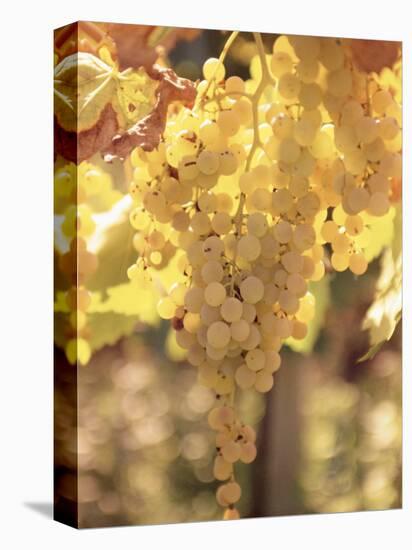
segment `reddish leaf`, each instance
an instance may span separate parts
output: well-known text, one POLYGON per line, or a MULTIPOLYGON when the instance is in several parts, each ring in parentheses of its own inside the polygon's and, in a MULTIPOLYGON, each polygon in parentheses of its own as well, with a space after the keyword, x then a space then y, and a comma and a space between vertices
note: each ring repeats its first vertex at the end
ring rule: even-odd
MULTIPOLYGON (((153 36, 160 27, 146 25, 124 24, 111 23, 106 25, 107 32, 111 39, 115 42, 117 51, 117 59, 120 70, 130 67, 136 68, 143 67, 150 69, 154 64, 158 56, 158 51, 150 43, 153 36)), ((182 40, 192 40, 202 31, 197 29, 175 28, 177 29, 167 29, 168 32, 158 39, 157 45, 162 47, 168 51, 173 48, 177 41, 182 40)))
POLYGON ((54 136, 55 138, 55 152, 71 162, 79 163, 87 159, 110 146, 113 137, 118 131, 118 127, 117 116, 112 106, 109 104, 104 108, 96 125, 92 128, 78 133, 65 131, 55 122, 54 136))
POLYGON ((391 183, 391 202, 397 204, 395 203, 400 203, 402 199, 402 179, 400 178, 392 178, 391 183))
POLYGON ((145 150, 150 151, 157 147, 165 128, 168 108, 172 102, 178 101, 188 106, 192 106, 196 95, 194 83, 190 80, 178 77, 172 69, 166 69, 155 65, 148 70, 149 76, 156 80, 160 80, 156 93, 156 102, 153 111, 130 128, 121 134, 114 136, 110 147, 104 150, 106 160, 110 160, 115 157, 125 158, 133 148, 140 146, 145 150))
POLYGON ((380 73, 381 70, 385 67, 392 68, 399 56, 400 52, 400 43, 391 41, 368 40, 360 39, 352 39, 350 43, 354 62, 358 69, 367 73, 372 72, 380 73))
POLYGON ((60 60, 79 51, 87 52, 96 55, 99 48, 104 45, 108 47, 113 55, 115 50, 115 45, 112 39, 108 36, 101 23, 96 23, 85 21, 80 21, 60 28, 55 31, 54 50, 60 60))

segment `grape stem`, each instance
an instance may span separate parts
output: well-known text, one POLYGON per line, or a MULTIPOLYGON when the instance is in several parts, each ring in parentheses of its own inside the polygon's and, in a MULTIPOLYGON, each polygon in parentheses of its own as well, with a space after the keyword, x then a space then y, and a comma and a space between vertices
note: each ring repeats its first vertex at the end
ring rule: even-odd
POLYGON ((260 61, 262 75, 258 86, 252 96, 253 133, 253 141, 248 156, 245 169, 246 173, 249 169, 255 153, 258 148, 264 150, 263 145, 261 142, 259 134, 259 127, 258 110, 259 102, 264 91, 268 84, 272 84, 275 85, 275 81, 270 74, 267 64, 265 51, 260 33, 253 33, 257 48, 260 61))
MULTIPOLYGON (((253 141, 246 161, 245 172, 249 172, 254 155, 259 148, 264 151, 263 145, 260 139, 259 130, 259 121, 258 112, 259 102, 267 85, 270 84, 275 85, 275 82, 270 73, 267 65, 266 56, 262 39, 260 33, 253 33, 257 48, 261 67, 261 79, 255 91, 250 97, 252 105, 253 129, 253 141)), ((244 216, 243 211, 245 200, 245 193, 240 194, 238 209, 234 217, 234 222, 237 235, 240 237, 242 221, 244 216)), ((232 278, 231 290, 233 294, 234 282, 234 278, 232 278)), ((236 262, 236 250, 235 252, 234 262, 236 262)))
POLYGON ((214 72, 207 85, 203 92, 199 94, 197 98, 194 106, 193 111, 197 110, 202 100, 207 94, 212 84, 216 79, 217 73, 220 67, 223 63, 229 50, 240 31, 233 31, 230 35, 223 48, 219 57, 218 61, 219 61, 215 68, 214 72))

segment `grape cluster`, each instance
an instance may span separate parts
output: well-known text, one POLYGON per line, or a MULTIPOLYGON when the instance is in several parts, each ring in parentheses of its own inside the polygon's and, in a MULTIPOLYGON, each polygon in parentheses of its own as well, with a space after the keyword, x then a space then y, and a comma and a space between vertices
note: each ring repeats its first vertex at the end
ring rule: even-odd
POLYGON ((175 261, 182 277, 158 301, 158 315, 171 321, 178 345, 187 351, 187 360, 198 369, 199 381, 216 392, 216 407, 209 413, 209 425, 216 433, 215 479, 226 482, 218 488, 217 497, 228 519, 239 516, 234 506, 242 495, 232 466, 236 461, 252 462, 256 456, 255 431, 238 417, 235 392, 252 389, 264 393, 270 391, 281 362, 279 351, 286 338, 304 339, 315 312, 315 301, 308 285, 322 279, 327 265, 340 272, 348 268, 358 276, 368 269, 364 251, 375 219, 386 215, 390 209, 392 179, 400 177, 400 113, 397 101, 371 77, 357 72, 352 63, 349 50, 341 40, 310 37, 280 37, 274 43, 272 56, 265 55, 260 37, 256 36, 260 62, 260 77, 246 82, 235 75, 225 79, 223 59, 208 59, 203 66, 204 80, 199 83, 197 101, 193 109, 182 108, 171 114, 160 147, 150 153, 136 148, 130 157, 135 172, 129 189, 135 205, 129 219, 137 232, 133 241, 140 258, 129 270, 129 278, 147 277, 175 261))

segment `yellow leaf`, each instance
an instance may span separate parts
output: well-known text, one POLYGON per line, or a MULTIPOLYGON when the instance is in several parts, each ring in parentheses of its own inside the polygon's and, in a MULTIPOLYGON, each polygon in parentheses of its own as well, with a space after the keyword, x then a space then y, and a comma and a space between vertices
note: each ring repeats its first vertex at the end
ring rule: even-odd
POLYGON ((387 214, 381 217, 371 217, 367 220, 370 227, 370 238, 369 242, 364 249, 364 253, 366 258, 369 263, 380 255, 385 247, 389 246, 393 240, 394 236, 394 220, 396 211, 394 207, 391 207, 387 214))
POLYGON ((117 98, 117 103, 125 119, 127 124, 135 123, 148 114, 152 110, 155 103, 155 91, 158 83, 150 78, 142 67, 141 69, 133 70, 128 69, 119 75, 118 81, 117 98))
POLYGON ((184 360, 186 356, 186 351, 177 344, 175 330, 171 328, 168 333, 165 344, 165 350, 168 356, 172 361, 179 362, 184 360))
POLYGON ((116 286, 107 288, 104 294, 100 292, 100 299, 94 301, 88 309, 88 313, 104 313, 111 312, 128 316, 135 316, 142 322, 153 325, 159 323, 159 318, 156 309, 157 298, 151 283, 144 283, 129 282, 128 283, 120 284, 116 286))
POLYGON ((130 316, 109 312, 104 313, 95 313, 87 316, 87 325, 90 332, 89 342, 90 347, 93 352, 107 345, 114 345, 119 340, 132 334, 139 320, 136 316, 130 316))
MULTIPOLYGON (((376 285, 376 291, 374 300, 367 312, 363 324, 363 328, 369 331, 369 340, 372 351, 377 351, 382 343, 390 339, 393 334, 401 316, 402 306, 402 219, 401 208, 399 207, 396 212, 392 246, 386 249, 381 259, 381 272, 376 285)), ((369 358, 371 355, 370 350, 362 359, 369 358)))
POLYGON ((67 131, 78 132, 92 128, 98 121, 105 106, 111 102, 116 89, 115 70, 100 59, 89 53, 79 52, 63 59, 55 69, 54 87, 55 107, 54 112, 60 126, 67 131))

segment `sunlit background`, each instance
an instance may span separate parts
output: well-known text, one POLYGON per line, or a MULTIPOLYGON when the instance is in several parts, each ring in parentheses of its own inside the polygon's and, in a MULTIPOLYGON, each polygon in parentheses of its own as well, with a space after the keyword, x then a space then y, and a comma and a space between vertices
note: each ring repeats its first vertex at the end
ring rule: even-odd
MULTIPOLYGON (((283 352, 283 366, 277 374, 275 388, 266 398, 252 394, 245 396, 243 406, 245 418, 258 427, 258 460, 241 471, 244 494, 240 508, 244 517, 397 508, 401 506, 401 335, 399 328, 393 338, 372 360, 357 364, 356 360, 365 344, 365 335, 360 331, 359 324, 369 299, 368 290, 373 288, 373 274, 354 284, 353 278, 338 276, 332 286, 333 296, 315 352, 306 358, 287 350, 283 352)), ((77 450, 79 474, 78 484, 79 522, 82 527, 192 521, 220 519, 220 511, 215 500, 213 474, 213 436, 205 421, 205 414, 213 403, 212 392, 196 383, 196 371, 184 362, 171 362, 165 351, 165 326, 155 330, 142 326, 136 333, 111 347, 105 347, 94 355, 89 365, 78 370, 78 444, 73 446, 76 426, 65 426, 72 405, 68 398, 76 389, 65 384, 65 366, 57 374, 57 431, 62 435, 56 446, 58 462, 66 466, 59 482, 62 495, 69 501, 76 499, 73 461, 77 450)))

